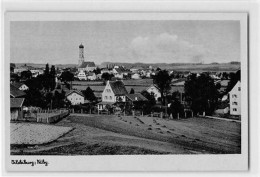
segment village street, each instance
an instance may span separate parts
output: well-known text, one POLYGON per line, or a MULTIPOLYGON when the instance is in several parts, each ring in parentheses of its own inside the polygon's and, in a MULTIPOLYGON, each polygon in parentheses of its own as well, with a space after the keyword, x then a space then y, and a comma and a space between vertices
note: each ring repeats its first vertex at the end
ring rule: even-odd
POLYGON ((240 153, 241 149, 241 127, 240 123, 236 122, 202 118, 193 118, 178 120, 169 120, 142 116, 136 117, 130 116, 124 117, 120 117, 112 115, 99 115, 77 114, 72 114, 54 125, 56 126, 69 127, 75 128, 73 130, 49 144, 34 146, 36 147, 26 148, 21 151, 21 148, 14 148, 11 154, 52 155, 96 155, 129 154, 205 154, 228 153, 233 154, 240 153))

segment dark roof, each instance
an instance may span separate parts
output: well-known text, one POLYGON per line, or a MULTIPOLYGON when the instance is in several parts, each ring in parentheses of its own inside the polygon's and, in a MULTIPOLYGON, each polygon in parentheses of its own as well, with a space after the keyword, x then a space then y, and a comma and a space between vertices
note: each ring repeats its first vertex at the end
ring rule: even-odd
POLYGON ((172 93, 177 91, 181 93, 184 93, 185 89, 184 91, 184 86, 171 86, 171 88, 170 92, 172 93))
POLYGON ((146 99, 142 94, 138 93, 136 94, 127 94, 126 96, 132 101, 147 101, 147 97, 146 99))
POLYGON ((24 100, 24 98, 10 98, 10 107, 13 108, 21 108, 23 104, 24 100))
POLYGON ((114 82, 109 82, 110 85, 115 95, 123 95, 128 94, 128 93, 123 82, 121 81, 112 81, 114 82))
POLYGON ((119 68, 115 68, 115 69, 118 73, 122 73, 131 72, 127 70, 121 66, 119 68))
POLYGON ((149 88, 148 86, 146 90, 147 90, 151 87, 153 86, 158 90, 160 91, 159 87, 155 84, 150 85, 149 88))
POLYGON ((12 85, 19 89, 23 84, 24 86, 24 84, 19 82, 16 82, 12 83, 12 85))
POLYGON ((21 97, 27 95, 25 93, 14 86, 15 85, 10 84, 10 96, 16 98, 17 97, 21 97))
POLYGON ((79 48, 83 48, 85 47, 81 44, 80 43, 79 48))
POLYGON ((81 68, 86 68, 87 66, 90 67, 95 67, 95 63, 93 62, 84 62, 78 67, 81 68))
POLYGON ((73 93, 76 93, 84 97, 83 93, 81 91, 75 90, 71 90, 67 91, 64 92, 66 92, 65 96, 67 97, 69 95, 73 93))

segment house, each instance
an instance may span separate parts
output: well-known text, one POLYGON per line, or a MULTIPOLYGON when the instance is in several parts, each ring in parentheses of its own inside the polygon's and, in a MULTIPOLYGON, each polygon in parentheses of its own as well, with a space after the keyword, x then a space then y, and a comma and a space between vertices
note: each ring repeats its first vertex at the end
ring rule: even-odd
POLYGON ((32 70, 35 68, 31 66, 28 66, 25 64, 19 67, 15 68, 14 69, 14 73, 15 73, 19 74, 24 71, 32 70))
POLYGON ((42 69, 32 69, 30 70, 32 74, 32 77, 38 77, 36 76, 40 75, 44 73, 44 70, 42 69))
POLYGON ((97 78, 96 74, 93 72, 89 72, 87 78, 89 80, 96 80, 97 78))
POLYGON ((98 110, 103 110, 106 106, 107 105, 112 105, 117 102, 126 102, 126 96, 128 93, 123 82, 121 81, 107 81, 107 83, 102 93, 102 102, 98 104, 98 110))
POLYGON ((28 86, 23 83, 17 82, 15 82, 11 84, 20 90, 25 91, 23 90, 27 90, 30 88, 28 86))
POLYGON ((143 69, 143 67, 139 66, 135 66, 130 69, 130 70, 132 73, 136 73, 143 69))
POLYGON ((154 84, 153 84, 147 88, 146 91, 149 93, 154 95, 156 101, 158 101, 159 98, 161 98, 161 94, 158 87, 154 84))
POLYGON ((20 90, 14 86, 15 85, 10 84, 10 97, 13 98, 21 98, 25 97, 26 93, 20 90))
POLYGON ((229 93, 230 103, 229 101, 230 105, 230 114, 233 115, 241 115, 241 83, 239 80, 229 93))
POLYGON ((84 104, 84 96, 80 91, 74 90, 69 90, 71 91, 67 91, 65 97, 66 95, 67 100, 68 100, 70 101, 72 105, 84 104))
POLYGON ((78 68, 79 73, 80 71, 84 71, 88 72, 92 71, 96 69, 96 66, 94 62, 83 62, 78 68))
POLYGON ((226 99, 226 100, 220 102, 220 104, 218 104, 216 110, 213 112, 216 114, 225 114, 229 113, 230 110, 229 105, 229 100, 226 99))
POLYGON ((101 74, 106 73, 112 73, 114 71, 107 69, 109 68, 104 68, 101 70, 101 74))
POLYGON ((22 119, 23 117, 23 108, 22 110, 23 104, 25 99, 23 98, 10 98, 10 106, 11 116, 11 120, 15 120, 22 119))
POLYGON ((140 79, 140 74, 136 73, 132 75, 131 78, 134 79, 140 79))
POLYGON ((97 80, 101 80, 102 78, 102 74, 97 74, 96 77, 97 80))
POLYGON ((137 93, 135 94, 127 94, 126 97, 126 102, 129 102, 133 104, 133 103, 138 102, 142 102, 147 101, 149 100, 142 95, 143 94, 137 93))
POLYGON ((77 76, 79 80, 87 80, 87 78, 85 73, 82 69, 78 74, 77 76))
POLYGON ((125 75, 126 77, 130 71, 121 66, 116 66, 118 67, 115 66, 112 71, 116 79, 117 78, 123 79, 125 75))

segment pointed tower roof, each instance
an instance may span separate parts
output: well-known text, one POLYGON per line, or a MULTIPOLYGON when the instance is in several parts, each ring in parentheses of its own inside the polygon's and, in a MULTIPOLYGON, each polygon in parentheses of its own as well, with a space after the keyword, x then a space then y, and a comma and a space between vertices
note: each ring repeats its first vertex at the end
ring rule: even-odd
POLYGON ((79 46, 79 48, 84 48, 84 45, 83 47, 82 42, 79 46))

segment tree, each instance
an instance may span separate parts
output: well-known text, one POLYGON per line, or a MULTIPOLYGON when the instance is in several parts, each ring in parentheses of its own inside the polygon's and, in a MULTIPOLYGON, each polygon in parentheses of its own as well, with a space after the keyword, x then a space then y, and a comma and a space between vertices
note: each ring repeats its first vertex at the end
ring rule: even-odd
POLYGON ((21 74, 21 78, 26 79, 31 79, 32 75, 31 71, 29 70, 25 71, 22 71, 21 74))
POLYGON ((54 90, 56 85, 56 83, 55 79, 56 75, 55 67, 53 64, 51 67, 50 75, 50 79, 49 77, 50 81, 50 86, 51 90, 54 90))
POLYGON ((135 92, 133 88, 132 89, 131 87, 130 94, 134 94, 135 92))
POLYGON ((187 101, 191 101, 191 109, 196 113, 205 111, 207 115, 208 114, 211 115, 215 109, 217 105, 218 97, 219 93, 218 90, 215 85, 214 81, 209 75, 209 73, 202 73, 201 75, 197 77, 196 74, 192 74, 188 76, 187 80, 184 87, 187 100, 187 101))
POLYGON ((168 111, 170 112, 168 113, 171 113, 174 118, 178 118, 177 117, 179 113, 179 116, 183 116, 184 112, 184 108, 183 107, 178 99, 174 99, 171 103, 170 107, 168 111))
POLYGON ((156 103, 156 102, 155 98, 153 94, 151 94, 145 90, 140 93, 144 96, 144 97, 148 99, 148 101, 143 104, 143 110, 144 114, 148 114, 152 112, 151 111, 153 107, 156 103))
POLYGON ((45 75, 49 75, 49 64, 47 62, 44 72, 45 75))
POLYGON ((97 75, 97 74, 101 74, 101 70, 98 66, 97 68, 92 71, 97 75))
POLYGON ((113 79, 111 78, 114 77, 114 75, 109 73, 103 73, 101 77, 103 79, 106 81, 113 79))
POLYGON ((227 87, 225 91, 227 93, 231 91, 234 86, 235 86, 237 82, 241 80, 241 74, 239 69, 236 73, 233 73, 233 72, 229 74, 230 80, 227 87))
POLYGON ((43 95, 42 94, 39 90, 34 88, 31 88, 28 90, 23 91, 26 93, 24 104, 26 106, 34 106, 44 108, 46 108, 46 104, 44 100, 45 100, 43 95))
POLYGON ((82 91, 82 93, 83 93, 85 98, 90 101, 95 101, 97 99, 93 91, 90 87, 87 87, 86 90, 82 91))
POLYGON ((153 78, 153 82, 156 84, 159 89, 160 93, 161 93, 162 103, 165 104, 165 97, 168 93, 171 87, 170 88, 171 81, 172 79, 167 70, 160 70, 153 78))
MULTIPOLYGON (((66 85, 68 83, 66 82, 71 82, 74 80, 74 76, 73 73, 72 73, 69 71, 66 71, 62 72, 62 73, 60 77, 60 78, 63 83, 64 81, 66 85)), ((71 88, 72 83, 70 85, 70 90, 71 88)))
POLYGON ((19 82, 20 80, 20 76, 19 78, 18 74, 10 73, 10 80, 12 81, 19 82))
POLYGON ((17 66, 13 63, 10 63, 10 71, 11 73, 14 72, 14 68, 17 66))
POLYGON ((60 93, 57 91, 56 90, 53 96, 52 103, 52 107, 53 109, 58 108, 62 108, 66 106, 66 100, 65 93, 62 89, 61 93, 60 93))

